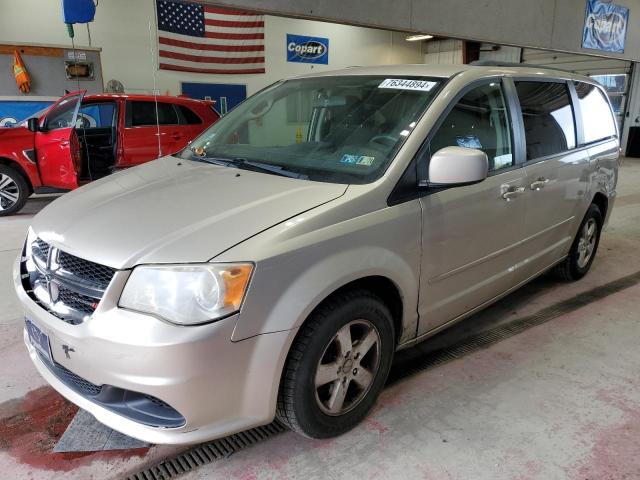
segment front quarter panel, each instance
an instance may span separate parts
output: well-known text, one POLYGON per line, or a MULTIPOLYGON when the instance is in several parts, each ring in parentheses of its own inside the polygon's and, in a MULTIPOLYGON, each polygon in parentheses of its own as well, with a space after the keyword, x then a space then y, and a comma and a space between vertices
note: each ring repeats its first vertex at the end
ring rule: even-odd
POLYGON ((400 292, 403 302, 402 332, 398 341, 402 343, 415 337, 417 322, 416 310, 419 274, 421 221, 419 202, 411 201, 392 207, 386 207, 361 215, 327 224, 327 218, 333 216, 329 205, 321 207, 313 212, 314 218, 305 218, 304 214, 262 233, 214 259, 221 262, 255 260, 256 268, 232 337, 233 341, 239 341, 256 335, 292 329, 300 326, 314 309, 334 291, 355 280, 370 276, 383 276, 392 281, 400 292))

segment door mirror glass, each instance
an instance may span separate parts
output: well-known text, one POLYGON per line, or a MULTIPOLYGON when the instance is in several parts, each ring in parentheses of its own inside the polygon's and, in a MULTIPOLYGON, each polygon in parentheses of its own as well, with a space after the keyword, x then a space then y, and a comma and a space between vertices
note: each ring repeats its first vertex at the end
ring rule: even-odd
POLYGON ((32 132, 36 133, 39 129, 39 122, 38 118, 32 117, 34 118, 29 118, 27 121, 27 129, 32 132))
POLYGON ((478 149, 472 148, 452 146, 443 148, 436 152, 431 158, 429 165, 429 186, 458 186, 467 185, 483 181, 487 177, 488 171, 488 158, 486 153, 478 149))

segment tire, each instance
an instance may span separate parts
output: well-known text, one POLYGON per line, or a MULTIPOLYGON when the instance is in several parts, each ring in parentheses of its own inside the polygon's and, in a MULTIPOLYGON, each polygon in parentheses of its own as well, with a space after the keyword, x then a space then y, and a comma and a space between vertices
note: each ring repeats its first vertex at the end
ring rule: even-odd
POLYGON ((13 215, 23 208, 30 194, 28 186, 23 176, 16 170, 10 166, 0 165, 0 217, 5 216, 13 215))
POLYGON ((395 348, 395 342, 392 316, 386 305, 376 296, 365 290, 354 290, 349 292, 336 294, 319 307, 309 318, 299 332, 292 346, 285 364, 278 397, 277 418, 294 431, 307 437, 317 439, 334 437, 347 432, 363 420, 373 406, 387 379, 395 348), (351 344, 350 350, 344 351, 342 346, 351 344), (348 330, 350 335, 350 340, 344 335, 348 330))
POLYGON ((590 268, 594 260, 599 243, 601 231, 603 223, 603 218, 599 208, 595 204, 591 204, 579 228, 569 253, 565 259, 553 269, 556 276, 565 281, 577 281, 586 275, 590 268), (588 233, 591 226, 595 229, 590 237, 588 233), (588 251, 588 259, 584 256, 588 251))

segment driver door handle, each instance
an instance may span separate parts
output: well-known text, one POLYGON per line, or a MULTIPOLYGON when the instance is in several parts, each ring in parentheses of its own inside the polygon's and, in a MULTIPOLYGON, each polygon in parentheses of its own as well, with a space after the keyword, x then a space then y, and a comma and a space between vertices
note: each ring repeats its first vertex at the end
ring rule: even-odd
POLYGON ((530 188, 532 190, 540 190, 545 187, 545 185, 549 182, 549 178, 540 177, 535 181, 531 183, 530 188))
POLYGON ((502 198, 508 201, 512 199, 525 192, 525 187, 519 186, 509 186, 503 191, 502 196, 502 198))

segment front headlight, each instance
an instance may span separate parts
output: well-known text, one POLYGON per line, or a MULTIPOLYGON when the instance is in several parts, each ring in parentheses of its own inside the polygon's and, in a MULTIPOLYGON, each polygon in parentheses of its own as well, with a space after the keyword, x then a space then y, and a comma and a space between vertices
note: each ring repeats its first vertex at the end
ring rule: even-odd
POLYGON ((171 322, 183 325, 195 325, 218 319, 238 311, 243 300, 254 265, 247 263, 237 264, 212 264, 157 266, 139 266, 134 269, 126 284, 119 302, 120 307, 158 316, 171 322))

